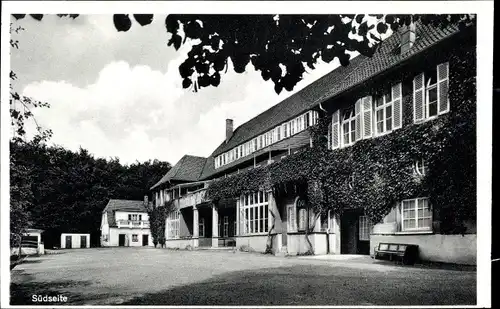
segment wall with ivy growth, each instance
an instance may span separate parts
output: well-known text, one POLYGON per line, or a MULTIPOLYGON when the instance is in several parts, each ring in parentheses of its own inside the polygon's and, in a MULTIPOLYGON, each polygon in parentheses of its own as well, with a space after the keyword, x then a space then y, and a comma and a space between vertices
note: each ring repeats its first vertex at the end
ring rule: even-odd
POLYGON ((476 61, 475 40, 465 41, 467 48, 463 48, 463 42, 445 49, 437 49, 427 53, 405 70, 394 73, 382 83, 368 82, 358 92, 359 97, 369 94, 375 95, 388 84, 403 80, 404 104, 404 127, 386 135, 375 138, 362 140, 349 147, 331 151, 326 148, 325 137, 330 119, 324 116, 318 125, 310 128, 314 147, 288 157, 275 163, 212 182, 206 195, 215 202, 221 199, 236 198, 243 194, 261 189, 270 189, 278 199, 291 184, 304 190, 309 205, 317 212, 324 213, 329 209, 339 216, 345 209, 360 208, 375 222, 379 222, 393 209, 394 205, 404 199, 429 196, 436 218, 440 223, 440 234, 465 233, 465 221, 476 221, 476 61), (408 85, 421 68, 448 60, 450 64, 449 88, 450 112, 435 119, 421 124, 413 124, 412 107, 412 90, 408 85), (411 167, 414 161, 424 157, 428 163, 428 173, 423 177, 414 177, 411 167))

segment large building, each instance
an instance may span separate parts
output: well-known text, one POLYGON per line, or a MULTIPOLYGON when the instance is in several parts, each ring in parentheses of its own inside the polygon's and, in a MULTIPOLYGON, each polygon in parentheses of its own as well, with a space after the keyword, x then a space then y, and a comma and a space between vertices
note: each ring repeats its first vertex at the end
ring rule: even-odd
POLYGON ((150 224, 148 214, 143 201, 129 200, 110 199, 102 213, 101 226, 101 246, 105 247, 112 246, 154 246, 150 234, 150 224))
MULTIPOLYGON (((454 26, 438 28, 417 23, 399 29, 383 42, 372 57, 356 56, 347 67, 340 67, 235 129, 232 120, 226 119, 225 139, 208 158, 185 155, 166 175, 151 188, 153 202, 157 205, 173 203, 175 210, 166 218, 166 247, 191 247, 248 246, 257 251, 265 251, 271 241, 272 251, 288 254, 301 254, 311 250, 316 254, 371 254, 381 241, 418 244, 421 258, 434 261, 475 264, 476 254, 476 240, 475 219, 467 223, 467 229, 459 234, 443 234, 436 213, 427 196, 418 195, 395 202, 392 210, 379 222, 373 223, 361 208, 350 209, 338 217, 329 212, 317 216, 309 206, 306 196, 297 191, 289 190, 277 197, 271 190, 256 191, 233 198, 211 201, 205 195, 212 181, 262 168, 312 147, 313 142, 309 128, 326 116, 329 122, 328 147, 333 153, 352 146, 361 141, 387 138, 399 130, 418 130, 419 126, 453 113, 449 98, 450 72, 459 63, 451 61, 457 49, 475 51, 475 31, 454 26), (312 224, 314 228, 306 234, 306 228, 312 224)), ((426 157, 417 157, 411 168, 412 177, 424 176, 428 171, 426 157)), ((474 96, 470 104, 477 104, 474 96)))

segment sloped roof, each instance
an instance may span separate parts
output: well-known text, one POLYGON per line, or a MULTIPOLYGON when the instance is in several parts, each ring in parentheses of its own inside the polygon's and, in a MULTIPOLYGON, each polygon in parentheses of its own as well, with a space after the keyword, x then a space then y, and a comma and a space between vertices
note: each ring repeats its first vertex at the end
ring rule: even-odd
POLYGON ((150 188, 153 189, 169 181, 184 181, 189 182, 198 180, 203 170, 207 160, 207 158, 195 156, 188 155, 184 155, 160 180, 155 185, 150 188))
POLYGON ((395 32, 382 43, 372 57, 368 57, 360 55, 352 59, 349 65, 345 67, 340 66, 316 81, 245 123, 236 128, 229 142, 222 142, 210 156, 215 157, 273 128, 279 124, 289 120, 342 92, 361 83, 366 80, 396 65, 427 48, 448 37, 458 32, 458 26, 451 25, 443 29, 430 25, 426 26, 416 22, 416 34, 417 38, 412 48, 403 55, 393 51, 400 45, 402 28, 395 32))
POLYGON ((110 199, 103 211, 107 213, 108 226, 113 227, 117 226, 114 214, 117 211, 142 212, 147 212, 147 211, 143 204, 143 200, 128 200, 114 199, 110 199))
POLYGON ((221 173, 242 163, 253 159, 254 156, 259 156, 267 152, 271 151, 289 149, 287 148, 293 149, 309 144, 310 140, 310 136, 307 130, 299 133, 289 138, 285 139, 261 149, 255 152, 251 155, 246 156, 242 157, 237 160, 232 162, 217 169, 214 168, 214 162, 213 158, 207 159, 207 163, 200 177, 200 180, 205 180, 217 174, 221 173))

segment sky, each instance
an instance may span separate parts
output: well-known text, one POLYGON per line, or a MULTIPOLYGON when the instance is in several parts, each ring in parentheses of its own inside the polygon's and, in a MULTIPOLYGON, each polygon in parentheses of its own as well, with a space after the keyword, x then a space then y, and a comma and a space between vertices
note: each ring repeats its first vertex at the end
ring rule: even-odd
MULTIPOLYGON (((46 15, 40 23, 29 17, 17 21, 13 20, 13 27, 21 26, 25 30, 13 34, 13 38, 19 41, 19 49, 11 49, 11 67, 19 78, 13 86, 20 93, 49 103, 51 107, 33 111, 37 121, 42 127, 53 130, 53 135, 49 143, 77 151, 81 147, 98 157, 118 157, 122 163, 128 164, 153 159, 157 159, 174 164, 185 154, 208 157, 225 138, 225 118, 233 119, 235 128, 291 95, 337 67, 338 61, 318 64, 317 68, 305 74, 304 79, 290 92, 284 91, 279 95, 275 94, 273 82, 264 81, 250 64, 245 73, 237 74, 231 69, 222 77, 220 86, 204 88, 196 93, 182 87, 178 67, 184 60, 189 49, 188 44, 177 51, 167 44, 170 35, 165 31, 164 22, 165 16, 156 15, 152 24, 142 28, 135 21, 129 32, 116 32, 110 15, 82 15, 75 19, 46 15)), ((35 127, 31 122, 29 128, 35 127)))

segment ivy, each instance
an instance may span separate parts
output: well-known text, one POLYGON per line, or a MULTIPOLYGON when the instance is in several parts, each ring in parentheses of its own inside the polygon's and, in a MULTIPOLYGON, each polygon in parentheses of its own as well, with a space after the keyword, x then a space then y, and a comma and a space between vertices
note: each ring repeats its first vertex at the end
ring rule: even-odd
POLYGON ((166 239, 165 235, 166 219, 169 213, 174 210, 174 204, 172 199, 171 201, 165 202, 165 205, 161 207, 153 206, 150 204, 148 205, 147 210, 149 218, 151 234, 153 238, 153 243, 155 247, 159 244, 163 247, 165 244, 166 239))
MULTIPOLYGON (((404 126, 388 135, 359 141, 352 146, 331 151, 326 148, 325 138, 330 118, 322 117, 319 123, 309 129, 313 140, 313 147, 289 156, 277 162, 214 181, 209 186, 207 194, 215 203, 222 199, 236 198, 244 194, 264 189, 271 190, 278 200, 291 189, 306 197, 309 204, 316 212, 323 213, 330 210, 339 215, 349 208, 361 208, 373 222, 380 222, 398 202, 405 199, 428 196, 438 218, 441 233, 463 233, 465 220, 476 220, 476 111, 475 50, 456 50, 450 60, 450 82, 449 86, 450 112, 435 119, 421 124, 412 124, 407 121, 411 114, 404 117, 406 121, 404 126), (424 176, 415 176, 412 167, 415 161, 424 158, 428 163, 428 173, 424 176)), ((367 84, 363 91, 373 93, 376 85, 367 84)), ((407 78, 409 73, 402 73, 393 78, 407 78)), ((406 111, 409 103, 407 97, 403 102, 406 111)), ((444 57, 440 53, 436 59, 444 57)))

